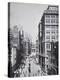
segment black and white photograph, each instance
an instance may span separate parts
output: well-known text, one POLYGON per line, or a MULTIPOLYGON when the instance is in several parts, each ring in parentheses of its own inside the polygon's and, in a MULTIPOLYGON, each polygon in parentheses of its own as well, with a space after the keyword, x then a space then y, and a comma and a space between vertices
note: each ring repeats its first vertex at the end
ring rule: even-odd
POLYGON ((30 77, 43 76, 54 75, 58 75, 59 73, 59 57, 58 59, 59 53, 58 51, 59 47, 59 7, 58 5, 44 4, 27 3, 10 2, 8 2, 8 77, 13 77, 11 78, 18 77, 30 77))

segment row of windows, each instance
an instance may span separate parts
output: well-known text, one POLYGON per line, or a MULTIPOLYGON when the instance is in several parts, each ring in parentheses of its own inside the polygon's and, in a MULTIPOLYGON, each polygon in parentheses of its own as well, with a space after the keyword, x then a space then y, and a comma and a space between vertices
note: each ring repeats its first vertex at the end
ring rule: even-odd
POLYGON ((57 28, 57 26, 52 26, 48 25, 50 26, 44 26, 47 28, 57 28))
POLYGON ((58 23, 58 20, 56 19, 57 20, 53 19, 52 18, 51 23, 58 23))
POLYGON ((55 34, 55 32, 50 32, 53 34, 55 34))
POLYGON ((52 6, 48 8, 50 9, 48 10, 53 11, 57 11, 58 9, 58 7, 54 6, 53 8, 52 6))
POLYGON ((46 18, 51 18, 49 17, 54 18, 58 18, 58 16, 54 15, 46 15, 46 18))
POLYGON ((56 19, 46 19, 46 23, 58 23, 58 20, 56 19))
MULTIPOLYGON (((46 39, 50 39, 50 38, 50 36, 46 36, 46 39)), ((51 38, 54 39, 55 39, 55 36, 52 36, 51 38)))
POLYGON ((46 31, 47 34, 50 34, 50 31, 46 31))
MULTIPOLYGON (((51 32, 47 30, 46 33, 49 34, 51 34, 49 33, 51 32)), ((55 34, 55 31, 52 31, 51 33, 54 34, 55 34)))

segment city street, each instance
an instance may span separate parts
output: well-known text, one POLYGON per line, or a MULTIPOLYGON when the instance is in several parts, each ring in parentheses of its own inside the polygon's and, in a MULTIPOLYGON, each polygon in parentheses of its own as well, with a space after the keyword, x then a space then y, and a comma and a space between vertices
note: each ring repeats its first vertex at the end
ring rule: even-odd
POLYGON ((36 58, 35 54, 33 57, 33 55, 31 56, 27 56, 25 63, 25 65, 23 69, 20 68, 19 71, 18 75, 21 77, 36 76, 40 76, 45 75, 43 72, 42 70, 41 72, 41 68, 39 64, 37 64, 36 58))

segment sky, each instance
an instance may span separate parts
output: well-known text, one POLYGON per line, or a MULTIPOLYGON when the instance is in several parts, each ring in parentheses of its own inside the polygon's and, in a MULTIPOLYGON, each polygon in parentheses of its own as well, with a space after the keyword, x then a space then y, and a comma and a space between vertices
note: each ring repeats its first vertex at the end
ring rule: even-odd
POLYGON ((23 27, 24 32, 30 34, 27 36, 31 37, 33 42, 35 42, 37 38, 38 32, 38 25, 43 14, 44 10, 46 10, 48 6, 49 5, 43 4, 38 4, 24 3, 11 3, 10 6, 10 27, 12 27, 16 25, 20 28, 23 27))

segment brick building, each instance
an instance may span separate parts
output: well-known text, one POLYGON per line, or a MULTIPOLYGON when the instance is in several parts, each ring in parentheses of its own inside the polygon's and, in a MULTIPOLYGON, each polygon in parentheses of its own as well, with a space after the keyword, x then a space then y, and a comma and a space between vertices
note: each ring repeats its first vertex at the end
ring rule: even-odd
MULTIPOLYGON (((53 42, 54 44, 58 42, 58 6, 48 6, 48 7, 44 12, 42 16, 41 21, 38 26, 38 31, 39 45, 39 63, 40 63, 42 68, 45 73, 48 73, 48 68, 50 70, 51 69, 55 71, 56 72, 57 72, 56 69, 57 65, 56 64, 56 59, 54 55, 55 53, 53 55, 53 49, 52 51, 53 46, 53 42)), ((57 54, 58 56, 58 53, 57 54)))

